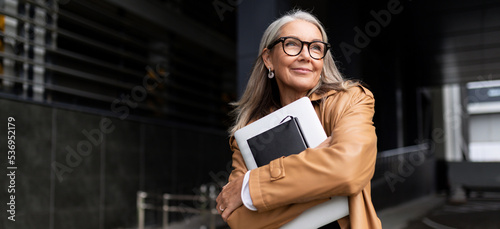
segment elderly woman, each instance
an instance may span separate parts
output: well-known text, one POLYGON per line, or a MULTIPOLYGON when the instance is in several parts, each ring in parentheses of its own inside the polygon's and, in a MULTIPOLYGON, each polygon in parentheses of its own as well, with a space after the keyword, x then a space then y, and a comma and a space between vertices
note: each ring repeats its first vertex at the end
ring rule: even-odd
POLYGON ((317 147, 306 149, 301 153, 273 160, 267 165, 248 171, 234 137, 230 138, 230 145, 233 152, 233 170, 226 185, 217 198, 217 208, 223 219, 233 228, 278 228, 296 217, 309 208, 326 201, 333 196, 348 196, 349 208, 349 215, 337 221, 341 228, 381 228, 381 223, 377 216, 371 200, 370 181, 373 175, 376 158, 376 135, 372 120, 374 113, 374 99, 371 92, 356 82, 343 79, 333 60, 325 31, 320 22, 312 14, 302 11, 293 11, 271 23, 265 32, 260 44, 260 54, 256 61, 245 92, 235 109, 236 121, 231 130, 231 136, 237 130, 262 117, 304 96, 309 96, 326 133, 330 137, 317 147), (275 174, 278 167, 281 174, 275 174))

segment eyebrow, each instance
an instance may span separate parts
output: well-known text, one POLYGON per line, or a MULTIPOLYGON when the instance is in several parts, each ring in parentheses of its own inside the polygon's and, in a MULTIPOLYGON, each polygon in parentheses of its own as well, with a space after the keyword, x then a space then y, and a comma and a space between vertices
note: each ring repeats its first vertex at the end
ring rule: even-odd
MULTIPOLYGON (((296 36, 291 35, 289 36, 281 36, 284 37, 292 37, 302 41, 301 39, 296 36)), ((318 41, 323 42, 323 40, 321 39, 314 39, 311 41, 309 42, 313 42, 318 41)))

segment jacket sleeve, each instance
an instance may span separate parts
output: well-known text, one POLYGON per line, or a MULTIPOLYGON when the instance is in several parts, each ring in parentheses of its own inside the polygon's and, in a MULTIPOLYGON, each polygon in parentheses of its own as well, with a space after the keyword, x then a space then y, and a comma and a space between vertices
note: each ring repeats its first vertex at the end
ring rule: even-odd
POLYGON ((234 179, 244 175, 248 170, 246 166, 243 158, 235 139, 233 135, 229 141, 230 146, 232 153, 233 151, 232 160, 232 165, 233 169, 228 179, 228 182, 230 182, 234 180, 234 179))
MULTIPOLYGON (((299 215, 304 211, 318 204, 322 203, 328 199, 319 200, 298 204, 292 204, 264 212, 264 213, 252 211, 243 206, 241 206, 234 211, 229 217, 227 222, 230 227, 234 229, 240 228, 245 229, 250 227, 255 228, 278 228, 290 221, 299 215)), ((240 176, 242 176, 248 171, 245 165, 244 160, 233 136, 230 141, 230 147, 233 152, 232 161, 233 170, 230 175, 229 182, 240 176)))
POLYGON ((309 148, 299 154, 279 158, 272 161, 268 165, 257 168, 250 173, 250 192, 253 203, 259 212, 267 211, 291 204, 301 203, 328 198, 332 196, 349 196, 357 194, 367 186, 373 175, 376 157, 376 135, 372 120, 374 113, 374 99, 372 95, 360 87, 354 87, 345 92, 341 92, 337 95, 326 98, 320 106, 320 118, 327 134, 332 136, 330 147, 319 149, 309 148))

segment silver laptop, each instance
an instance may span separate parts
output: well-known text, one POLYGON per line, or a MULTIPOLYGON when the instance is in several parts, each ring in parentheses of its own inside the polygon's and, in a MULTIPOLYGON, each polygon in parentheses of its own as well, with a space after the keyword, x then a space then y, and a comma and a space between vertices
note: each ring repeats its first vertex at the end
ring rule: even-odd
MULTIPOLYGON (((257 164, 248 143, 248 140, 258 135, 279 125, 287 117, 293 117, 298 119, 302 133, 310 148, 314 148, 324 141, 327 137, 309 98, 303 97, 272 113, 246 126, 235 132, 235 137, 246 165, 249 170, 257 168, 257 164)), ((282 227, 284 229, 297 229, 318 228, 345 216, 349 214, 348 203, 347 197, 342 196, 333 197, 328 201, 308 209, 296 218, 282 227)))

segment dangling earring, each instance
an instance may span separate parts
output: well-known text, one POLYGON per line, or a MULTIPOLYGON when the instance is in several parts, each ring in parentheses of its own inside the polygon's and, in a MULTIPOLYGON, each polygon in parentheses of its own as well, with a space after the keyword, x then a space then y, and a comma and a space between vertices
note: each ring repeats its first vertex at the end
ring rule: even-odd
POLYGON ((274 78, 274 72, 270 69, 272 68, 269 68, 268 77, 270 79, 274 78))

